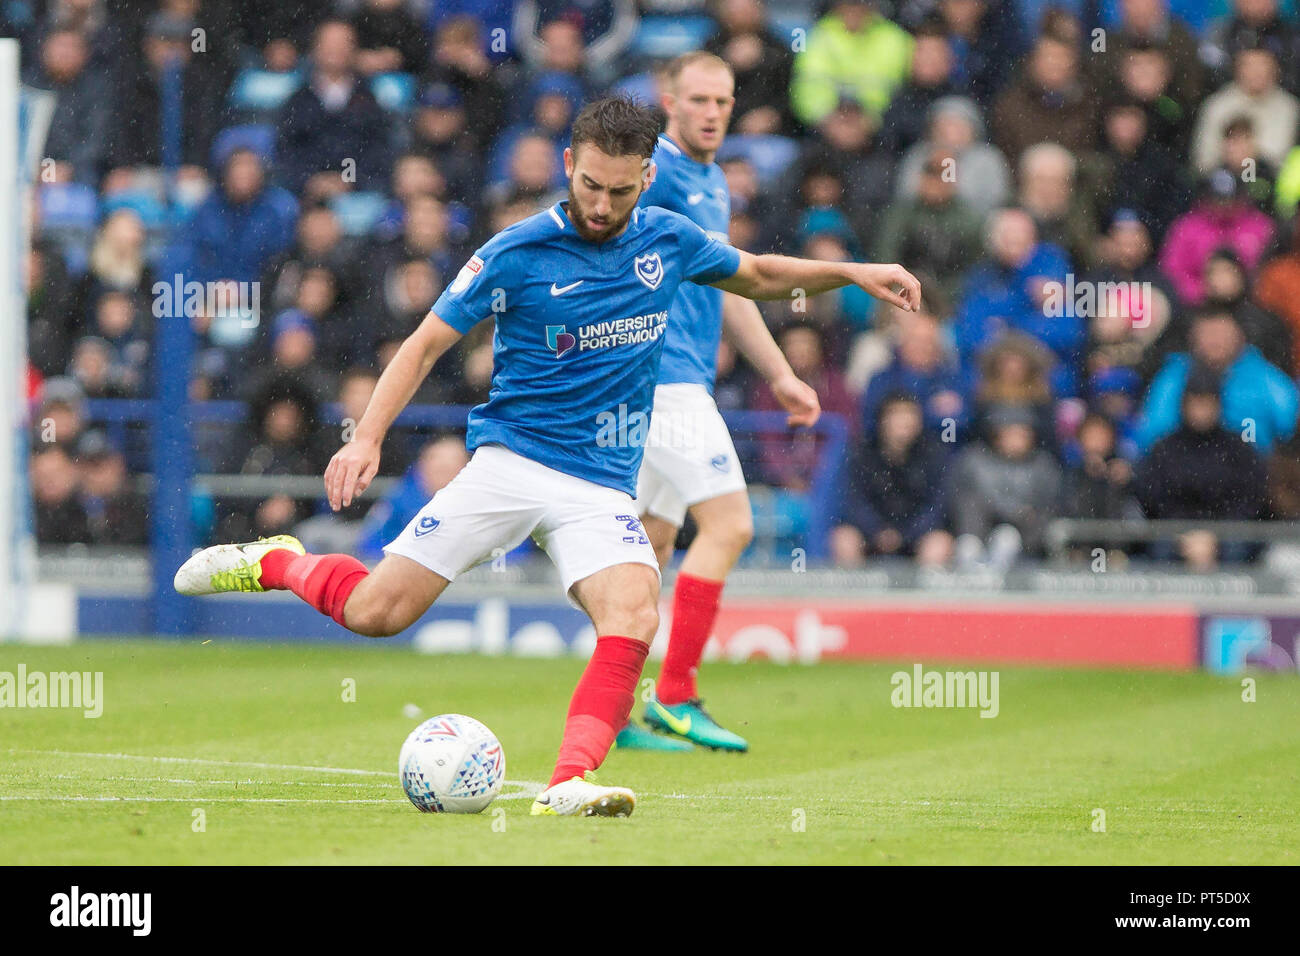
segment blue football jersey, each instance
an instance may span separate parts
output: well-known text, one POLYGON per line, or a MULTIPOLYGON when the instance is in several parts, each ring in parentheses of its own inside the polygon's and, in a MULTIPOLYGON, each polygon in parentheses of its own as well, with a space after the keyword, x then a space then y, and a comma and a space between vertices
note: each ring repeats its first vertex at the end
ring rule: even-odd
MULTIPOLYGON (((666 135, 661 135, 653 157, 657 167, 656 179, 639 201, 642 207, 661 207, 686 216, 717 241, 729 244, 730 198, 724 172, 717 163, 703 164, 692 159, 666 135)), ((678 290, 673 313, 681 319, 670 324, 660 370, 659 384, 686 383, 705 385, 711 394, 716 376, 716 357, 721 334, 723 291, 686 282, 678 290)))
POLYGON ((623 234, 600 245, 579 237, 562 202, 500 232, 479 249, 435 303, 433 313, 463 334, 487 317, 495 317, 494 370, 488 401, 471 410, 466 445, 498 444, 556 470, 634 495, 666 330, 685 318, 677 314, 674 296, 683 281, 711 282, 731 276, 739 269, 739 253, 675 213, 659 208, 635 209, 623 234))

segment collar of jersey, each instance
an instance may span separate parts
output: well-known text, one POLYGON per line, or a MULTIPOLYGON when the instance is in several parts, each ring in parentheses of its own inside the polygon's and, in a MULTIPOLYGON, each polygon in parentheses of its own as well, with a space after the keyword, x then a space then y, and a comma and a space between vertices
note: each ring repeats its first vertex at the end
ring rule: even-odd
POLYGON ((640 206, 634 208, 633 214, 627 226, 619 236, 612 240, 601 244, 591 243, 580 236, 567 213, 567 200, 560 200, 552 207, 552 211, 559 217, 565 230, 571 230, 571 235, 578 240, 588 245, 593 245, 599 248, 609 248, 621 245, 642 228, 643 210, 640 206))
POLYGON ((660 139, 671 145, 676 152, 678 158, 703 169, 707 169, 714 164, 706 163, 701 163, 688 154, 684 148, 665 133, 660 133, 660 139))

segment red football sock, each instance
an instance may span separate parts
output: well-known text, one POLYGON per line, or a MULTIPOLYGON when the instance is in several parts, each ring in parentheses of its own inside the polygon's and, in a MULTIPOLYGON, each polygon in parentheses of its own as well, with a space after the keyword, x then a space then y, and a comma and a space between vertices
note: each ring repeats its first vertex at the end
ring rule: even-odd
POLYGON ((289 590, 317 609, 345 627, 344 610, 348 598, 354 589, 369 573, 365 566, 355 558, 345 554, 299 555, 287 549, 275 549, 268 552, 261 560, 260 582, 265 589, 289 590))
POLYGON ((724 583, 679 573, 675 584, 671 626, 667 649, 655 690, 658 700, 665 705, 678 704, 697 697, 696 676, 705 647, 715 622, 724 583))
POLYGON ((573 694, 555 770, 548 786, 577 777, 600 766, 610 750, 617 733, 626 723, 634 701, 634 694, 649 648, 644 642, 620 636, 602 636, 597 639, 596 648, 573 694))

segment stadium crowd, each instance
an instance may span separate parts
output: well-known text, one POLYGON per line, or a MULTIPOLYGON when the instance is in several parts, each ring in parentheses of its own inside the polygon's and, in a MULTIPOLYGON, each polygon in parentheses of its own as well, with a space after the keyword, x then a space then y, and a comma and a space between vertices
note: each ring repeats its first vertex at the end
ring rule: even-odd
MULTIPOLYGON (((903 263, 924 281, 926 308, 903 315, 854 289, 763 308, 793 367, 852 429, 841 489, 831 500, 809 500, 819 440, 810 434, 768 433, 745 442, 747 473, 796 538, 810 508, 833 509, 832 560, 852 567, 875 555, 907 556, 925 564, 1000 565, 1041 553, 1052 518, 1294 519, 1300 516, 1300 442, 1297 437, 1300 311, 1300 28, 1291 3, 1275 0, 420 0, 27 0, 3 5, 0 33, 21 40, 27 85, 54 93, 53 116, 36 184, 27 278, 34 438, 31 463, 39 541, 143 544, 146 506, 130 476, 148 467, 140 433, 97 427, 87 399, 149 397, 159 356, 150 352, 155 328, 182 298, 181 282, 226 291, 184 310, 198 339, 191 397, 247 401, 245 424, 206 424, 194 434, 202 472, 317 475, 341 438, 321 410, 338 402, 342 422, 358 419, 380 370, 479 242, 565 195, 562 156, 570 120, 586 98, 613 89, 652 100, 660 67, 675 54, 702 46, 729 61, 736 75, 736 109, 720 160, 732 193, 732 242, 749 251, 903 263)), ((368 516, 372 501, 331 518, 315 503, 279 495, 255 502, 195 500, 203 536, 231 541, 303 527, 372 550, 464 462, 453 442, 395 431, 384 467, 401 480, 368 516)), ((492 369, 491 328, 479 327, 440 362, 415 400, 431 405, 484 401, 492 369)), ((723 343, 716 393, 722 409, 777 409, 775 399, 723 343)), ((1203 568, 1256 553, 1201 533, 1149 552, 1203 568)))

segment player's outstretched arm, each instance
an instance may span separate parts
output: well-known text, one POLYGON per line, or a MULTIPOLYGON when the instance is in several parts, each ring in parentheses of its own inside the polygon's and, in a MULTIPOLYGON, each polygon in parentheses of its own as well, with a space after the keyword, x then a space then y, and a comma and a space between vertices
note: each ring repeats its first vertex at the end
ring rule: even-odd
POLYGON ((324 476, 328 500, 333 511, 348 506, 366 490, 378 471, 382 441, 395 418, 408 403, 437 360, 461 337, 461 333, 430 312, 415 331, 404 341, 380 377, 365 411, 351 438, 331 459, 324 476))
POLYGON ((773 338, 762 315, 752 300, 727 292, 722 300, 723 330, 727 338, 763 377, 780 404, 788 413, 787 423, 791 426, 813 426, 820 416, 820 405, 816 391, 797 377, 780 348, 773 338))
POLYGON ((920 282, 901 265, 810 260, 769 254, 756 256, 741 250, 739 269, 731 276, 711 284, 749 299, 767 300, 787 298, 800 290, 807 295, 813 295, 850 285, 857 285, 876 298, 889 302, 907 311, 917 311, 921 302, 920 282))

